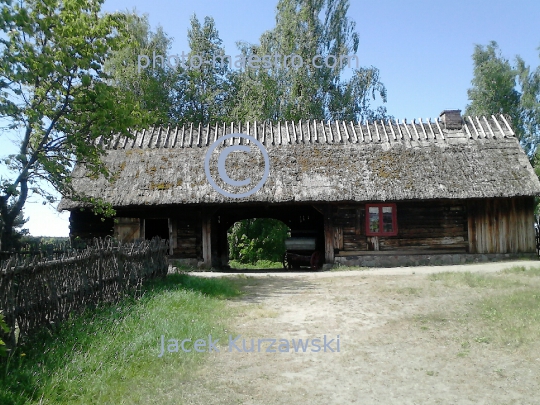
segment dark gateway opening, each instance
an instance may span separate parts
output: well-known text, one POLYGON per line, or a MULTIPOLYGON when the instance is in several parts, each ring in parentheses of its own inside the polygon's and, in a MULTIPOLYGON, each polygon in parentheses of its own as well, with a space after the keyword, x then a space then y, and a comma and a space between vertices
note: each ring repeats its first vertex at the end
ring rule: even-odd
POLYGON ((150 218, 145 220, 145 239, 151 239, 157 236, 162 239, 169 240, 169 227, 167 218, 150 218))

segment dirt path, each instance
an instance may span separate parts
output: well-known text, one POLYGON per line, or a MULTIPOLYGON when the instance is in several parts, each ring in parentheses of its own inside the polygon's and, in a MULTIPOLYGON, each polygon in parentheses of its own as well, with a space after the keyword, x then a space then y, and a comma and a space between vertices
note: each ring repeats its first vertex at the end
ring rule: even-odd
MULTIPOLYGON (((228 352, 227 342, 221 343, 221 352, 211 355, 205 367, 189 382, 181 385, 174 394, 190 404, 486 404, 540 404, 540 351, 538 346, 521 349, 511 349, 469 340, 475 334, 475 330, 463 330, 463 323, 437 318, 437 314, 461 310, 486 293, 479 289, 447 287, 429 280, 427 273, 442 271, 497 271, 509 267, 511 263, 464 266, 445 266, 316 273, 257 273, 248 278, 241 278, 246 295, 230 304, 239 310, 232 327, 234 335, 240 334, 250 348, 250 339, 291 339, 340 338, 339 353, 334 342, 331 346, 336 352, 310 352, 266 353, 264 343, 260 352, 248 353, 228 352)), ((538 266, 539 262, 516 262, 520 265, 538 266)), ((205 277, 224 275, 205 273, 205 277)))

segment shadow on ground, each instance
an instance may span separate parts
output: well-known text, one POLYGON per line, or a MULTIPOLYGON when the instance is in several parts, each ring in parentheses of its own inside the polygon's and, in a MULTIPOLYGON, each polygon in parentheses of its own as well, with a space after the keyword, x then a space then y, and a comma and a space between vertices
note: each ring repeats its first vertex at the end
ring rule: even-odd
POLYGON ((242 293, 240 296, 230 298, 236 301, 243 301, 260 304, 272 297, 281 296, 291 294, 296 294, 300 291, 315 289, 316 285, 305 279, 301 279, 290 277, 274 277, 270 274, 266 277, 250 277, 247 273, 252 272, 269 273, 287 273, 286 271, 276 272, 272 269, 268 270, 242 271, 238 270, 238 275, 231 274, 230 276, 225 276, 225 278, 231 281, 242 293))

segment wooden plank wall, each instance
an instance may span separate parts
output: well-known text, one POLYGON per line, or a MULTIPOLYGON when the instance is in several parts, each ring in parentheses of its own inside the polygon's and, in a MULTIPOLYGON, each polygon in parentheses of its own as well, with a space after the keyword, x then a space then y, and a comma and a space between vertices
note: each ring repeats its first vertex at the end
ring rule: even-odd
POLYGON ((202 258, 202 228, 200 215, 193 214, 189 216, 187 215, 181 218, 176 218, 176 234, 177 242, 174 251, 174 255, 180 258, 202 258))
POLYGON ((468 246, 467 207, 465 202, 457 201, 455 202, 405 202, 397 204, 398 235, 394 237, 380 237, 380 244, 381 250, 446 250, 467 252, 468 246))
POLYGON ((334 263, 335 255, 335 226, 333 221, 334 216, 332 212, 332 207, 328 206, 324 209, 323 219, 324 221, 324 236, 325 258, 325 263, 334 263))
POLYGON ((498 199, 471 201, 468 208, 470 214, 468 224, 470 239, 469 249, 471 253, 535 253, 534 214, 534 197, 520 197, 509 199, 498 199))
MULTIPOLYGON (((434 202, 397 202, 398 235, 391 237, 378 237, 380 251, 428 251, 435 250, 439 251, 466 252, 468 248, 468 236, 467 207, 465 202, 459 201, 434 202)), ((334 228, 342 230, 343 246, 340 250, 344 252, 365 251, 373 250, 374 244, 368 242, 365 232, 365 204, 357 205, 337 205, 333 207, 333 220, 334 228)), ((340 230, 334 230, 335 234, 339 234, 340 230)))
POLYGON ((365 234, 365 224, 364 220, 365 210, 364 204, 360 206, 339 206, 334 209, 333 216, 334 231, 337 237, 341 236, 342 241, 336 241, 334 245, 337 248, 344 251, 368 250, 368 247, 365 234), (342 246, 340 246, 339 242, 342 242, 342 246))
POLYGON ((114 237, 123 242, 132 242, 140 238, 140 234, 141 226, 139 218, 130 218, 120 217, 115 219, 118 221, 114 225, 114 237))

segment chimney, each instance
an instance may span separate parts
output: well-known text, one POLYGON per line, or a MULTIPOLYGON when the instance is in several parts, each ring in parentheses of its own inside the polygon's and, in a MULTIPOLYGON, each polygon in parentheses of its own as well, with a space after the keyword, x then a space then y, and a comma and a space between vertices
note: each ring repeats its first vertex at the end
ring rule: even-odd
POLYGON ((451 130, 458 130, 462 128, 463 121, 461 115, 461 110, 444 110, 439 116, 446 129, 451 130))

